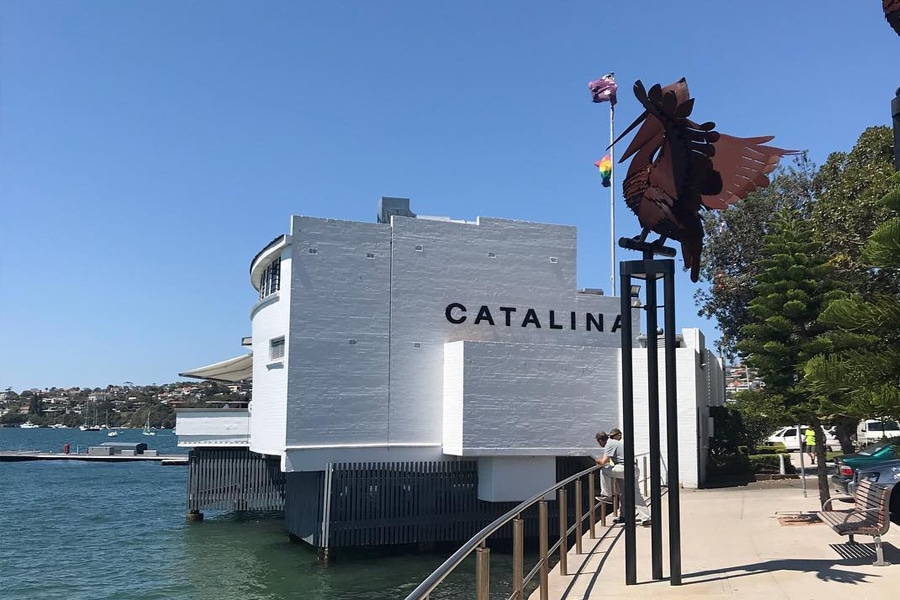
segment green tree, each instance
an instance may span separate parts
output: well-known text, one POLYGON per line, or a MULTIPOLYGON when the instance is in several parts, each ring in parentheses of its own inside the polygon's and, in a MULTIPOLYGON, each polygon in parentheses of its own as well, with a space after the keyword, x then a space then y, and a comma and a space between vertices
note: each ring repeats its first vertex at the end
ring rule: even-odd
POLYGON ((701 278, 710 285, 698 290, 694 295, 699 307, 699 315, 716 319, 721 335, 718 350, 730 360, 736 353, 736 344, 742 337, 742 328, 751 320, 749 306, 756 277, 760 273, 764 239, 769 231, 775 215, 786 207, 807 215, 815 195, 815 168, 804 153, 787 166, 780 168, 769 186, 758 190, 737 204, 724 211, 709 211, 704 216, 706 236, 702 261, 701 278))
POLYGON ((900 300, 894 279, 900 270, 900 172, 889 180, 888 189, 881 199, 882 206, 893 216, 879 225, 872 234, 860 256, 860 262, 869 268, 870 275, 881 286, 863 286, 862 291, 835 301, 821 315, 820 322, 835 329, 833 354, 816 356, 806 366, 805 373, 811 389, 830 398, 839 395, 847 400, 840 406, 843 414, 856 418, 889 417, 900 420, 900 300))
MULTIPOLYGON (((821 408, 803 384, 804 366, 813 356, 829 354, 832 341, 827 337, 828 328, 818 320, 834 290, 834 280, 829 276, 831 270, 818 242, 811 239, 809 221, 802 218, 797 209, 785 208, 777 215, 765 240, 750 304, 751 321, 742 328, 743 338, 737 345, 749 365, 755 368, 765 383, 760 399, 782 407, 785 415, 793 421, 805 421, 818 432, 821 426, 821 408)), ((820 498, 823 503, 829 496, 825 459, 824 438, 817 436, 818 469, 820 498)))
POLYGON ((42 415, 44 411, 43 408, 43 397, 39 394, 33 394, 29 401, 29 415, 42 415))
POLYGON ((880 201, 890 186, 890 179, 893 173, 893 137, 891 129, 886 126, 867 127, 849 153, 835 152, 830 155, 815 177, 816 200, 811 214, 814 234, 823 244, 831 256, 831 264, 841 278, 863 285, 868 281, 866 264, 861 255, 866 242, 876 227, 890 216, 890 210, 880 201))

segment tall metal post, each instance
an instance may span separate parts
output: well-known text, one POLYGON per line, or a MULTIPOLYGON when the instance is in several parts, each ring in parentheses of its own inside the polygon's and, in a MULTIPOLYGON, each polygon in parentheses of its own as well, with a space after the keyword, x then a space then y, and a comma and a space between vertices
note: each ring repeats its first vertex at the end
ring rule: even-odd
MULTIPOLYGON (((661 479, 660 472, 661 459, 660 436, 657 310, 657 279, 664 278, 666 393, 666 412, 667 446, 669 464, 667 481, 670 495, 669 522, 671 585, 681 584, 680 515, 678 468, 677 409, 675 359, 674 282, 674 260, 654 260, 654 255, 674 256, 674 250, 656 243, 652 244, 636 239, 620 238, 619 246, 643 252, 643 260, 621 262, 622 315, 631 308, 623 291, 630 290, 632 276, 645 279, 647 285, 648 371, 651 507, 653 516, 651 534, 653 579, 662 579, 661 479)), ((635 583, 635 555, 629 553, 628 530, 633 532, 634 512, 634 395, 630 318, 622 317, 623 424, 625 443, 626 470, 625 479, 625 500, 630 504, 624 509, 631 518, 625 522, 631 527, 626 527, 626 586, 635 583)))
POLYGON ((622 374, 622 424, 624 437, 627 441, 624 445, 625 469, 622 512, 625 525, 625 577, 626 585, 633 585, 637 584, 636 561, 635 502, 634 455, 634 415, 633 404, 634 398, 633 381, 632 312, 630 290, 632 278, 628 262, 622 262, 620 276, 620 301, 622 374))
POLYGON ((678 434, 675 328, 675 300, 674 267, 673 261, 662 261, 666 268, 664 274, 664 306, 665 362, 666 415, 667 431, 667 452, 669 459, 667 483, 668 489, 669 541, 670 586, 680 585, 682 581, 680 518, 680 496, 678 434))
MULTIPOLYGON (((651 536, 652 578, 658 580, 663 578, 662 564, 661 481, 660 459, 661 455, 660 430, 658 343, 657 296, 657 271, 646 268, 647 357, 648 379, 648 403, 650 470, 650 502, 651 512, 654 517, 651 526, 651 536)), ((645 260, 644 266, 655 265, 657 261, 645 260)))

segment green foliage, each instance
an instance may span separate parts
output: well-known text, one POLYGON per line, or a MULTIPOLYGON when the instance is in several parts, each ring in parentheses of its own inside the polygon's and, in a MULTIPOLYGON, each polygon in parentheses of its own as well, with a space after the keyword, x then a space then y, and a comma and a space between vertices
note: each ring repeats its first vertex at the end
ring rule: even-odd
POLYGON ((786 452, 786 447, 782 444, 777 444, 773 445, 763 445, 755 447, 755 453, 758 455, 762 455, 777 454, 786 452))
POLYGON ((743 338, 736 347, 747 356, 746 362, 757 369, 766 386, 758 395, 785 405, 779 415, 793 420, 818 411, 802 386, 803 368, 808 359, 831 350, 831 342, 826 335, 827 327, 818 320, 834 287, 829 266, 819 244, 810 239, 810 224, 795 210, 786 209, 777 215, 763 244, 763 254, 758 261, 757 284, 753 290, 749 308, 751 319, 742 331, 743 338))
POLYGON ((717 457, 740 454, 740 447, 753 444, 748 437, 740 411, 723 406, 710 407, 710 415, 714 420, 714 435, 710 440, 709 451, 710 457, 717 457))
MULTIPOLYGON (((778 454, 756 454, 748 456, 749 467, 754 474, 780 474, 781 460, 778 454)), ((785 473, 790 474, 797 473, 791 462, 789 455, 784 454, 785 468, 785 473)))
POLYGON ((890 179, 893 173, 893 142, 891 129, 887 126, 869 127, 862 133, 853 149, 849 153, 835 152, 830 155, 815 177, 817 195, 811 215, 814 233, 829 251, 832 258, 831 263, 842 277, 863 283, 865 279, 865 265, 861 258, 862 249, 877 225, 885 221, 889 215, 889 208, 881 200, 890 187, 890 179))
POLYGON ((823 353, 811 359, 804 367, 808 388, 832 402, 836 394, 842 400, 836 408, 843 414, 859 418, 887 416, 900 420, 900 298, 892 281, 900 264, 900 174, 896 174, 888 180, 890 187, 883 196, 882 205, 888 210, 893 211, 893 216, 876 228, 861 254, 861 259, 874 268, 880 289, 870 289, 834 300, 820 316, 820 322, 834 329, 833 340, 834 353, 830 355, 823 353))
POLYGON ((763 255, 763 241, 770 228, 774 215, 786 208, 796 209, 802 214, 808 214, 815 194, 815 168, 804 153, 788 165, 779 168, 768 187, 757 190, 736 205, 724 211, 708 211, 704 217, 705 237, 701 274, 702 279, 711 285, 707 288, 701 288, 695 294, 701 316, 715 318, 722 334, 718 349, 728 358, 735 357, 736 344, 742 337, 742 328, 750 321, 749 304, 756 277, 760 270, 759 261, 763 255))

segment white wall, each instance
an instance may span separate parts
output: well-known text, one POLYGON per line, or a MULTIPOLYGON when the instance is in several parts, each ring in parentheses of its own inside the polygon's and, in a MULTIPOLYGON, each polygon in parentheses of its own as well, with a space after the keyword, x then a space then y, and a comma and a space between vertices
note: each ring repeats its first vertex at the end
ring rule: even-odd
MULTIPOLYGON (((682 333, 686 347, 676 348, 677 420, 677 429, 679 448, 679 480, 684 487, 695 488, 702 484, 705 476, 705 461, 709 435, 707 421, 709 406, 723 403, 723 394, 715 391, 717 383, 722 381, 721 364, 715 360, 710 360, 711 355, 706 348, 702 333, 697 329, 685 328, 682 333)), ((633 353, 635 432, 635 453, 649 452, 649 398, 647 372, 648 356, 646 348, 634 348, 633 353)), ((660 441, 664 467, 661 472, 665 480, 668 465, 665 378, 666 373, 664 352, 661 339, 658 353, 659 381, 660 441)))
POLYGON ((253 359, 253 396, 250 406, 250 447, 252 451, 272 455, 283 455, 286 426, 287 402, 287 377, 291 345, 288 333, 288 322, 290 313, 292 261, 291 256, 291 246, 287 245, 279 253, 281 260, 281 286, 279 291, 258 302, 251 311, 251 324, 253 359), (285 337, 285 355, 283 359, 270 360, 270 341, 279 337, 285 337))
MULTIPOLYGON (((282 455, 285 470, 320 470, 328 462, 382 460, 430 460, 444 453, 457 456, 532 456, 585 455, 596 451, 595 431, 620 426, 620 332, 614 329, 620 299, 576 292, 576 232, 574 227, 482 218, 473 223, 393 216, 391 224, 360 223, 295 216, 291 220, 290 243, 283 253, 281 293, 258 306, 253 312, 254 388, 250 430, 253 451, 282 455), (269 339, 287 333, 286 358, 279 366, 267 364, 269 339), (451 302, 466 306, 465 322, 453 323, 446 314, 451 302), (588 331, 585 313, 603 314, 603 331, 588 331), (514 308, 508 326, 502 307, 514 308), (490 311, 492 324, 484 313, 476 324, 482 305, 490 311), (523 322, 530 308, 538 322, 523 322)), ((682 482, 695 486, 702 468, 697 454, 705 449, 705 407, 722 376, 699 365, 711 363, 700 334, 685 330, 688 347, 678 350, 679 414, 682 482)), ((636 390, 646 389, 646 358, 635 348, 636 390)), ((637 422, 646 424, 646 392, 638 391, 637 422)), ((636 452, 648 449, 646 426, 635 435, 636 452)), ((635 335, 640 331, 639 310, 630 314, 635 335)), ((494 462, 493 473, 502 479, 500 462, 494 462)), ((463 313, 457 306, 450 317, 459 320, 463 313)))
POLYGON ((389 408, 388 381, 391 229, 385 225, 299 217, 292 218, 292 253, 290 359, 287 416, 287 435, 280 439, 290 448, 312 448, 327 445, 387 443, 390 435, 388 418, 389 408))
POLYGON ((177 414, 175 434, 178 438, 178 447, 233 446, 244 446, 249 445, 249 412, 245 409, 176 409, 177 414))
POLYGON ((481 218, 475 223, 465 223, 393 217, 393 265, 391 275, 391 443, 442 443, 444 344, 458 340, 511 342, 557 345, 578 345, 613 348, 618 347, 618 333, 611 333, 613 321, 618 312, 618 299, 576 293, 576 234, 575 227, 481 218), (454 301, 467 307, 466 322, 454 325, 446 317, 446 307, 454 301), (604 332, 585 331, 585 312, 605 313, 604 332), (529 308, 534 309, 540 325, 521 326, 529 308), (480 306, 488 306, 494 326, 486 319, 476 324, 480 306), (516 308, 507 327, 501 307, 516 308), (550 329, 550 309, 563 329, 550 329), (570 329, 570 311, 577 311, 576 330, 570 329))
MULTIPOLYGON (((556 458, 551 456, 492 456, 480 458, 478 462, 478 498, 485 501, 498 502, 522 502, 556 484, 556 458)), ((555 499, 555 494, 549 494, 547 500, 555 499)))
POLYGON ((586 455, 596 450, 595 433, 603 424, 616 422, 619 392, 618 349, 540 344, 519 344, 488 342, 455 342, 447 345, 445 364, 445 388, 452 393, 445 395, 444 453, 465 456, 528 455, 586 455))

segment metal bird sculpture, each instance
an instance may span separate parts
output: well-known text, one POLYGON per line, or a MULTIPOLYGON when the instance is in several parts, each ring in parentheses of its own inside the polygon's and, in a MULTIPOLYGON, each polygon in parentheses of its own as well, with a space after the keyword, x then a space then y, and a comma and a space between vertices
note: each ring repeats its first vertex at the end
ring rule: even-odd
POLYGON ((698 124, 690 119, 694 102, 690 97, 686 80, 682 79, 662 88, 658 83, 646 91, 641 81, 634 83, 634 94, 646 110, 616 139, 614 143, 641 125, 619 162, 632 158, 623 183, 626 204, 637 216, 642 229, 639 239, 643 242, 651 230, 659 235, 659 246, 669 238, 680 242, 685 266, 693 282, 698 281, 704 233, 700 209, 723 209, 743 198, 756 189, 769 185, 768 174, 775 169, 781 157, 797 152, 764 145, 774 136, 739 138, 716 132, 714 122, 698 124))
POLYGON ((898 35, 900 35, 900 0, 883 0, 883 8, 886 20, 898 35))

